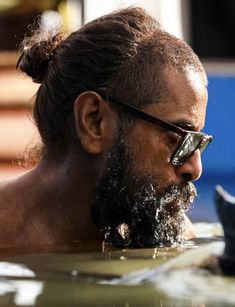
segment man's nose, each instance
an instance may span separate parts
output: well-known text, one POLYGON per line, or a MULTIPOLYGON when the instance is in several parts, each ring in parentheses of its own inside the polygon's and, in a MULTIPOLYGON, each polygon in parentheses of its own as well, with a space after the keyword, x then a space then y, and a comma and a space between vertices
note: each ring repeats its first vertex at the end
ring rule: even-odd
POLYGON ((183 165, 176 167, 176 171, 178 176, 182 177, 183 180, 191 181, 195 181, 200 178, 200 177, 202 173, 202 169, 201 154, 199 149, 194 152, 194 153, 183 165))

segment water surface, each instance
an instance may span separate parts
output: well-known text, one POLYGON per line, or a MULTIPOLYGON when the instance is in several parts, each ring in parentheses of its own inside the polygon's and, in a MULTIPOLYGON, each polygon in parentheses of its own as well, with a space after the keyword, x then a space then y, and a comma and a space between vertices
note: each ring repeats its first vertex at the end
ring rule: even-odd
POLYGON ((218 293, 218 284, 220 288, 218 306, 232 306, 230 300, 222 297, 227 294, 229 284, 231 287, 231 293, 235 293, 235 281, 221 276, 219 281, 213 276, 203 273, 196 273, 190 269, 182 270, 172 270, 169 276, 163 275, 155 282, 132 285, 114 285, 108 281, 117 280, 124 275, 141 270, 145 270, 149 268, 161 267, 172 259, 178 259, 177 256, 185 254, 190 250, 199 250, 209 242, 222 242, 221 229, 218 224, 196 224, 198 238, 193 241, 189 241, 185 246, 176 248, 126 249, 121 250, 115 249, 109 246, 95 243, 85 244, 79 241, 72 246, 61 246, 51 249, 46 248, 40 251, 36 248, 29 250, 23 249, 2 249, 0 257, 0 306, 121 306, 125 307, 132 306, 217 306, 214 299, 218 293), (198 284, 194 291, 195 295, 192 295, 187 287, 198 284), (207 236, 203 236, 203 228, 207 236))

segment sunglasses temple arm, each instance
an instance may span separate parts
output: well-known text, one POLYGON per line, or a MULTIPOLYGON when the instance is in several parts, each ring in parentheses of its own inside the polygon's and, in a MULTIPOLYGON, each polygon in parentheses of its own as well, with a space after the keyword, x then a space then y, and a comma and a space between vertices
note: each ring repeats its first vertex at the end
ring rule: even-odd
POLYGON ((165 129, 172 131, 183 136, 186 135, 186 134, 183 129, 172 124, 161 120, 136 108, 133 106, 126 103, 113 100, 110 100, 125 107, 128 109, 138 117, 153 124, 156 124, 160 126, 165 129))

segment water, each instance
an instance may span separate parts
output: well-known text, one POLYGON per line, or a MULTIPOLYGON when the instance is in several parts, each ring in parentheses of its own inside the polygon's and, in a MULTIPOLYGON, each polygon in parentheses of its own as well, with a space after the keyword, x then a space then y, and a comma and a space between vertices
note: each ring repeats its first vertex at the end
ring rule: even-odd
POLYGON ((13 255, 23 252, 15 250, 4 250, 5 256, 2 255, 0 261, 0 271, 1 275, 0 286, 0 306, 26 306, 44 306, 52 304, 55 306, 70 306, 74 304, 81 306, 129 306, 126 304, 143 304, 145 300, 151 302, 156 299, 149 293, 156 293, 150 287, 116 287, 105 285, 101 285, 99 281, 116 278, 127 273, 148 267, 153 267, 160 264, 173 257, 183 251, 175 249, 160 249, 126 250, 115 250, 107 246, 105 247, 98 244, 90 245, 79 243, 71 247, 60 247, 56 249, 39 254, 35 251, 27 251, 31 254, 13 255))
MULTIPOLYGON (((215 242, 215 244, 222 244, 221 229, 218 224, 196 224, 198 238, 193 241, 189 241, 185 247, 175 248, 159 248, 118 250, 111 247, 95 243, 87 244, 77 242, 72 246, 63 246, 39 251, 36 247, 32 249, 2 249, 0 259, 0 306, 119 306, 168 306, 217 306, 214 298, 219 295, 219 306, 231 306, 231 300, 228 300, 228 290, 235 294, 235 281, 231 279, 198 272, 193 269, 195 258, 200 259, 194 254, 197 250, 199 255, 206 255, 205 248, 208 242, 215 242), (170 271, 163 273, 156 278, 157 274, 154 275, 155 280, 150 283, 143 283, 126 285, 121 282, 117 285, 111 283, 115 280, 122 280, 122 276, 128 276, 129 273, 156 267, 161 268, 175 259, 177 263, 182 263, 182 268, 177 268, 173 265, 170 271), (185 256, 191 264, 187 265, 176 257, 185 256), (202 234, 204 230, 207 237, 202 234), (193 257, 188 253, 193 252, 193 257)), ((232 303, 235 304, 235 297, 232 303)))

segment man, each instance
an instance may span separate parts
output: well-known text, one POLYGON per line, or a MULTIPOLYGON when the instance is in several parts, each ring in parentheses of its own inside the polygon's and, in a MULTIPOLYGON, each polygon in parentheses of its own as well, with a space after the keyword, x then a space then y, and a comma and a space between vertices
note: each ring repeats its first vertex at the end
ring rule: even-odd
POLYGON ((202 171, 201 153, 211 141, 211 137, 200 132, 204 125, 207 101, 207 79, 203 68, 198 58, 187 44, 162 30, 157 22, 140 8, 130 8, 98 18, 64 39, 61 34, 53 36, 39 29, 23 43, 21 56, 18 63, 18 68, 29 75, 36 82, 41 83, 34 106, 34 117, 44 145, 43 153, 39 165, 25 175, 10 182, 3 183, 1 188, 0 245, 20 245, 70 243, 76 240, 106 240, 116 246, 144 247, 182 243, 189 229, 185 213, 197 194, 192 182, 200 177, 202 171))

